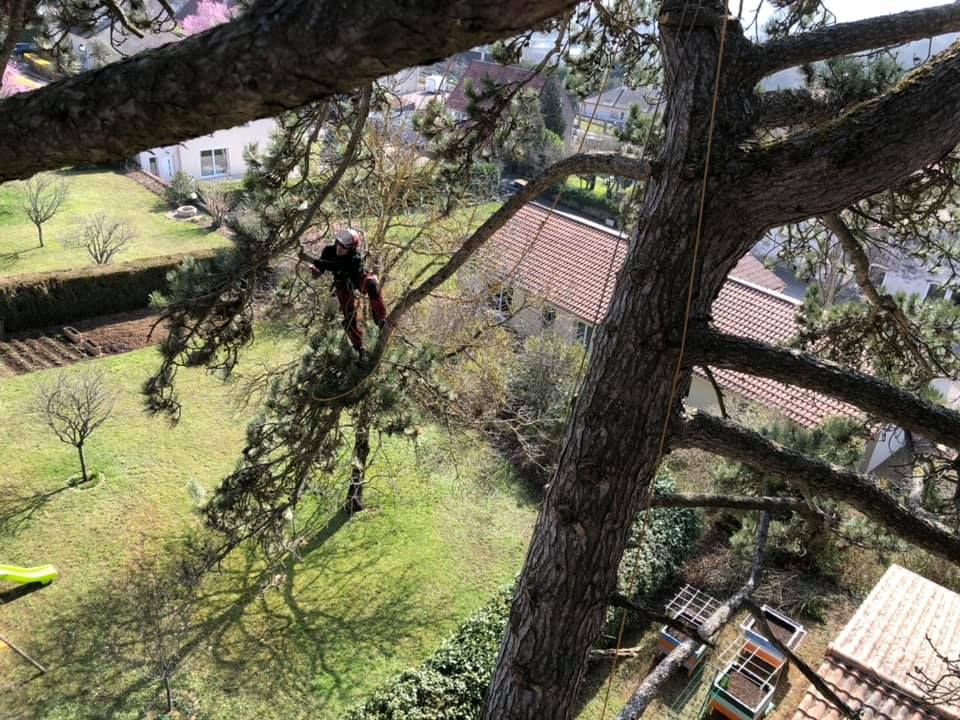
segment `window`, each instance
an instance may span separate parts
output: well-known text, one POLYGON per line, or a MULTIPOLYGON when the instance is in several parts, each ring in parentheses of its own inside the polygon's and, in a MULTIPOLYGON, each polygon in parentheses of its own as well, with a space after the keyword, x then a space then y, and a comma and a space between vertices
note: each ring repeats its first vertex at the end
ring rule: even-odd
POLYGON ((594 326, 590 324, 580 321, 578 321, 576 327, 576 341, 588 349, 591 347, 594 331, 594 326))
POLYGON ((224 147, 219 149, 207 150, 201 151, 200 155, 201 171, 201 176, 206 177, 224 175, 228 173, 227 151, 224 147))
POLYGON ((159 175, 159 171, 158 160, 156 157, 149 157, 148 160, 149 169, 148 171, 154 175, 159 175))
POLYGON ((553 327, 556 319, 556 313, 555 309, 549 306, 544 306, 541 312, 541 324, 543 329, 548 329, 553 327))
POLYGON ((512 302, 512 290, 507 286, 501 283, 493 283, 488 287, 489 293, 489 304, 491 308, 497 312, 498 316, 504 316, 510 313, 512 302))
POLYGON ((878 291, 882 291, 886 277, 887 271, 885 267, 878 265, 871 265, 869 271, 869 280, 878 291))
POLYGON ((937 283, 930 283, 928 286, 927 293, 925 299, 933 301, 942 300, 946 297, 946 289, 941 285, 937 283))

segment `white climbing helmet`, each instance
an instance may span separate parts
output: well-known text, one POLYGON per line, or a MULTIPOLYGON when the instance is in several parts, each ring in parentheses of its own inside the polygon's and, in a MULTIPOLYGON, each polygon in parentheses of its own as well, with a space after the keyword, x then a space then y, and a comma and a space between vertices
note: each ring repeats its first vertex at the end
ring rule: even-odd
POLYGON ((335 242, 343 246, 344 248, 349 249, 359 246, 362 238, 360 232, 350 228, 337 230, 335 234, 335 242))

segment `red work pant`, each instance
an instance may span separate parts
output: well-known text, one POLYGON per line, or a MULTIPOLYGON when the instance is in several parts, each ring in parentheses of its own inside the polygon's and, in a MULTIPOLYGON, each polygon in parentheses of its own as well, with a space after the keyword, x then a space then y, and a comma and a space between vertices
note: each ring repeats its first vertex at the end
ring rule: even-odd
MULTIPOLYGON (((358 320, 357 306, 353 289, 344 284, 337 283, 335 287, 335 292, 343 314, 344 326, 353 347, 359 350, 362 346, 363 329, 358 320)), ((379 288, 377 277, 367 272, 361 279, 359 291, 369 297, 371 309, 375 323, 380 325, 386 317, 386 311, 379 288)))

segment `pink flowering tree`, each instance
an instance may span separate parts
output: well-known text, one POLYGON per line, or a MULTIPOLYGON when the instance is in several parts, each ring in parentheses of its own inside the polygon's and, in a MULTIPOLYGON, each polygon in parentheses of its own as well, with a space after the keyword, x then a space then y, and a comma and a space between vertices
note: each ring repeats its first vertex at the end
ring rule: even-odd
POLYGON ((195 14, 185 17, 182 23, 183 30, 188 35, 198 33, 225 22, 229 21, 231 17, 229 9, 223 0, 200 0, 195 14))
POLYGON ((7 64, 0 80, 0 97, 5 97, 30 90, 31 85, 27 78, 14 67, 10 64, 7 64))

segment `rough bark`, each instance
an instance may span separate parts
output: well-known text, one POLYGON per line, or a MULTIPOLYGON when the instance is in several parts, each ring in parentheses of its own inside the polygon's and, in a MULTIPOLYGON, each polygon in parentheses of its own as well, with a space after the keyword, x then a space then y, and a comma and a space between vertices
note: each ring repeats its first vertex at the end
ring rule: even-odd
POLYGON ((677 646, 644 680, 631 697, 619 715, 617 720, 634 720, 642 716, 659 689, 693 652, 702 639, 710 639, 724 626, 756 589, 762 577, 763 560, 769 528, 770 518, 767 513, 761 513, 758 523, 755 548, 750 576, 742 587, 719 607, 701 627, 697 634, 699 638, 692 637, 677 646))
POLYGON ((768 42, 761 47, 762 57, 759 69, 760 76, 765 76, 787 68, 821 60, 883 47, 897 45, 946 33, 960 31, 960 7, 955 2, 934 7, 834 25, 785 38, 768 42))
POLYGON ((760 471, 780 476, 800 486, 814 496, 824 496, 849 504, 867 517, 914 545, 954 563, 960 564, 960 538, 915 508, 909 508, 881 489, 868 477, 838 467, 782 446, 736 424, 701 412, 691 413, 681 425, 676 438, 676 445, 702 449, 742 463, 760 471))
POLYGON ((752 374, 811 389, 837 398, 860 408, 875 417, 895 424, 939 443, 960 449, 960 412, 931 403, 875 377, 790 349, 775 347, 749 339, 725 334, 699 326, 691 331, 689 354, 685 357, 690 364, 708 363, 712 366, 752 374))
POLYGON ((449 3, 414 3, 389 0, 344 3, 336 0, 264 0, 237 19, 200 34, 0 102, 0 158, 0 182, 75 163, 113 162, 145 149, 167 145, 257 118, 273 116, 316 100, 349 91, 402 68, 425 64, 527 29, 576 5, 574 0, 465 0, 449 3))
POLYGON ((358 414, 354 430, 354 454, 351 472, 351 479, 343 509, 351 516, 364 510, 363 495, 365 480, 365 473, 370 450, 370 432, 371 418, 364 407, 358 414))
MULTIPOLYGON (((522 573, 483 715, 487 720, 564 719, 571 717, 589 651, 601 628, 629 529, 640 508, 659 461, 659 439, 670 405, 687 389, 689 370, 673 381, 678 358, 677 333, 683 322, 691 273, 695 280, 691 308, 694 314, 706 313, 734 261, 759 232, 726 212, 718 212, 718 201, 709 201, 703 223, 723 256, 708 263, 702 254, 693 267, 700 193, 699 177, 703 171, 720 39, 719 26, 675 27, 665 23, 662 27, 669 85, 662 165, 649 185, 641 216, 639 235, 632 240, 606 321, 596 336, 592 359, 568 429, 557 470, 546 496, 522 573)), ((728 157, 744 135, 743 110, 753 90, 735 70, 736 59, 748 50, 739 27, 731 23, 727 45, 731 72, 725 75, 717 112, 715 157, 728 157)))
POLYGON ((769 128, 789 127, 804 124, 811 124, 834 118, 843 108, 842 102, 825 94, 816 94, 807 89, 800 88, 768 92, 760 94, 756 120, 758 127, 769 128))
POLYGON ((892 91, 878 98, 856 106, 834 121, 821 124, 805 132, 798 132, 768 146, 747 151, 727 168, 733 175, 730 181, 740 192, 730 200, 744 217, 762 217, 773 226, 799 221, 847 207, 906 178, 918 170, 939 160, 960 142, 960 123, 955 122, 960 112, 960 44, 955 44, 910 74, 892 91))
POLYGON ((6 25, 6 30, 3 41, 0 45, 0 76, 1 76, 23 31, 26 18, 34 13, 36 2, 33 0, 12 0, 8 7, 8 13, 5 19, 6 25))
POLYGON ((700 508, 707 507, 746 510, 764 510, 774 514, 795 512, 805 514, 810 510, 804 499, 800 498, 768 496, 736 496, 712 494, 692 494, 656 493, 651 500, 651 507, 677 507, 700 508))

